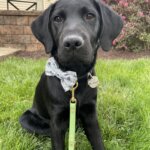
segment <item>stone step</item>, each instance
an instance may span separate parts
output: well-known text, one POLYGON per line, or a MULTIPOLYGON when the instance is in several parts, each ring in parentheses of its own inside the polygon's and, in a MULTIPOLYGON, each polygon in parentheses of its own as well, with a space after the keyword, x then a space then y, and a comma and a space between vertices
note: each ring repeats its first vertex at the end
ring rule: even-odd
POLYGON ((20 49, 13 48, 7 47, 9 48, 4 47, 0 47, 0 57, 10 55, 16 52, 20 51, 20 49))

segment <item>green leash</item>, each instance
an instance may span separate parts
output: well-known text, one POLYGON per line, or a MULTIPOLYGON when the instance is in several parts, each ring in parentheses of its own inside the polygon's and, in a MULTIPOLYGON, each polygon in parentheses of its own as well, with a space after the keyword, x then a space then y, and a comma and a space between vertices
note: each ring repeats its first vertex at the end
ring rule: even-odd
POLYGON ((68 146, 68 150, 74 150, 75 148, 75 136, 76 122, 76 107, 77 101, 75 97, 75 90, 76 90, 78 86, 78 81, 72 89, 71 92, 72 92, 72 96, 70 100, 70 116, 69 131, 69 137, 68 146))

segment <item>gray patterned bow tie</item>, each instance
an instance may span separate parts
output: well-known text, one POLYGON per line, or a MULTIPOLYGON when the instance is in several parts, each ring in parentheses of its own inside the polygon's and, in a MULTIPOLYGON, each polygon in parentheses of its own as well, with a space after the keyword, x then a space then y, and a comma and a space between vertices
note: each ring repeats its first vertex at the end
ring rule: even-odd
POLYGON ((55 76, 60 79, 61 83, 62 86, 65 92, 69 91, 75 84, 77 81, 77 76, 76 72, 70 71, 68 71, 64 72, 60 69, 58 64, 54 58, 55 57, 52 57, 48 59, 45 69, 45 74, 48 76, 55 76))

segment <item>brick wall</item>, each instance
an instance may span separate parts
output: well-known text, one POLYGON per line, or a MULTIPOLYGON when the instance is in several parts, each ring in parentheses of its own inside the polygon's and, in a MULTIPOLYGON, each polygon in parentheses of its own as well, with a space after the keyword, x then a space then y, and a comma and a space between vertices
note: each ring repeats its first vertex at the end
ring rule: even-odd
POLYGON ((16 48, 21 50, 34 51, 44 49, 43 45, 36 40, 31 31, 30 26, 32 22, 35 18, 41 14, 41 12, 34 12, 20 11, 0 11, 0 47, 9 47, 16 48))

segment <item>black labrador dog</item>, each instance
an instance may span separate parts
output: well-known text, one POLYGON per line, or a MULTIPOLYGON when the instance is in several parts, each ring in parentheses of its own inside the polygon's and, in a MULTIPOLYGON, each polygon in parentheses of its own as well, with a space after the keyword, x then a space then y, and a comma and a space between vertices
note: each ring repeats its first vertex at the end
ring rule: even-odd
MULTIPOLYGON (((42 15, 37 18, 32 24, 32 31, 35 36, 45 47, 46 53, 50 53, 55 59, 59 65, 60 69, 64 71, 74 71, 77 73, 79 85, 74 96, 77 98, 77 111, 76 116, 81 122, 88 139, 90 141, 93 150, 103 150, 104 148, 99 128, 96 111, 97 88, 91 88, 88 84, 88 73, 95 74, 94 67, 96 61, 97 51, 99 47, 106 51, 110 49, 112 45, 112 41, 119 35, 123 26, 120 16, 118 15, 99 0, 59 0, 47 8, 42 15)), ((50 136, 52 140, 52 150, 64 150, 65 146, 64 144, 65 134, 69 125, 69 103, 71 96, 71 91, 64 92, 59 79, 56 77, 47 76, 43 73, 36 89, 32 108, 28 110, 21 116, 20 120, 21 126, 29 131, 28 132, 50 136)))

